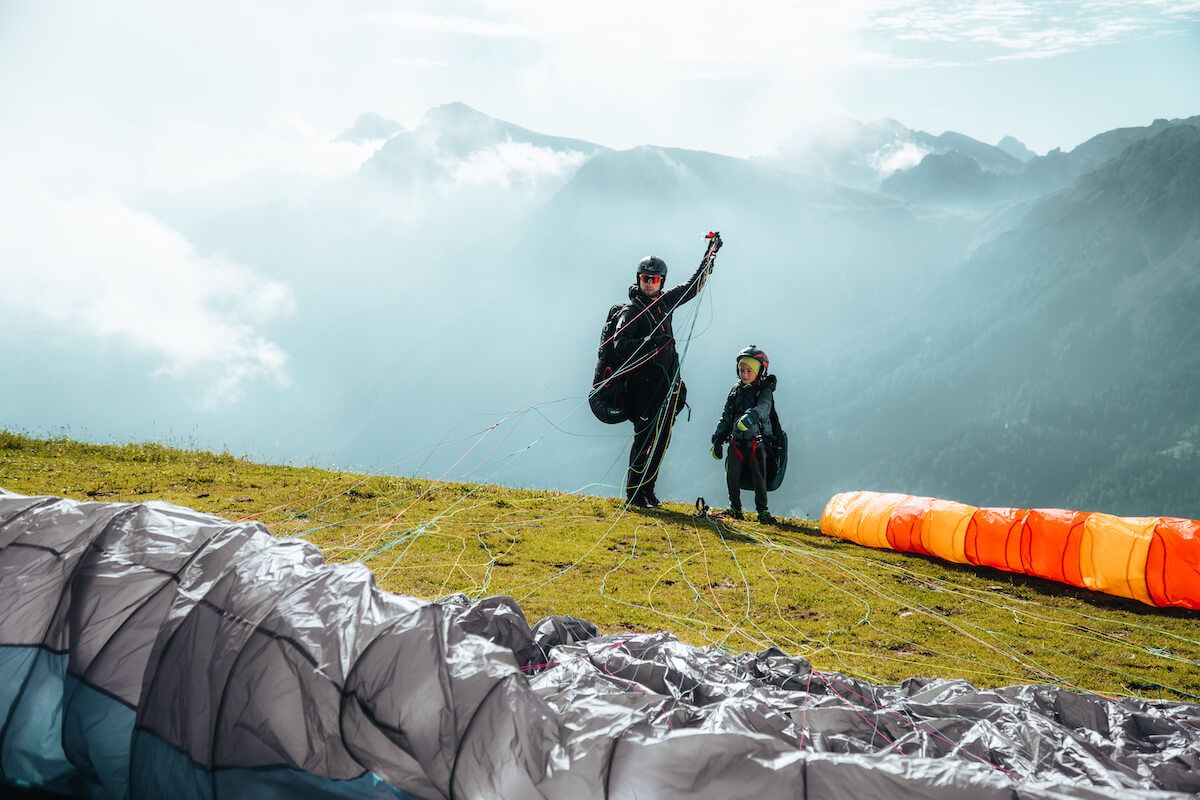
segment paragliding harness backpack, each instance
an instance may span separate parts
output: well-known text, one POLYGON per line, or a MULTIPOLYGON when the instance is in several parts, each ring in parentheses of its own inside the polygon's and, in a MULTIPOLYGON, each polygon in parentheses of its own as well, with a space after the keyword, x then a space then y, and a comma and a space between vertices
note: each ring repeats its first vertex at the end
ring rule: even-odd
MULTIPOLYGON (((627 386, 627 365, 617 364, 615 344, 619 323, 624 310, 637 311, 632 304, 616 304, 609 309, 601 333, 592 385, 588 400, 591 411, 598 420, 607 424, 616 424, 630 420, 627 386)), ((709 232, 706 237, 709 241, 702 263, 710 266, 722 244, 719 232, 709 232)), ((676 393, 674 412, 676 416, 686 404, 686 386, 680 379, 676 393)))
MULTIPOLYGON (((609 425, 624 422, 630 419, 626 375, 618 371, 623 366, 616 363, 614 341, 621 315, 626 309, 636 314, 636 307, 631 304, 617 304, 610 308, 601 335, 597 363, 593 378, 593 388, 589 395, 589 406, 598 420, 609 425)), ((684 381, 678 380, 673 412, 676 417, 686 405, 687 389, 684 381)))
POLYGON ((626 380, 615 372, 619 366, 616 362, 614 342, 618 323, 624 310, 633 307, 623 304, 615 304, 609 310, 601 334, 591 392, 589 394, 589 405, 595 417, 603 423, 614 424, 627 421, 629 417, 626 399, 626 380))
MULTIPOLYGON (((788 457, 788 438, 780 422, 775 404, 772 403, 769 419, 773 434, 762 438, 762 445, 765 449, 766 479, 766 491, 775 491, 780 487, 786 472, 788 457)), ((753 478, 749 469, 744 469, 739 476, 739 487, 744 490, 753 490, 753 478)), ((731 395, 738 390, 736 385, 731 391, 731 395)))

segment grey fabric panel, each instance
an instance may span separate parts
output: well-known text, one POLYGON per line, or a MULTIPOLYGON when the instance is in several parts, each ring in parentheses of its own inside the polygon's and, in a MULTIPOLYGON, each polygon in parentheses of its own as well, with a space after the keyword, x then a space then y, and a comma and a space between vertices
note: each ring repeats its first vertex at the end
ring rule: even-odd
POLYGON ((460 609, 455 616, 457 626, 470 633, 489 640, 511 651, 520 666, 545 663, 548 652, 534 640, 534 636, 520 607, 512 598, 503 596, 488 597, 473 603, 463 595, 457 595, 443 600, 441 604, 460 609))
POLYGON ((106 547, 88 551, 75 576, 78 600, 71 605, 69 623, 73 634, 70 649, 69 670, 94 686, 134 707, 138 703, 149 652, 176 591, 179 573, 202 547, 231 526, 227 521, 168 504, 153 503, 139 506, 114 521, 106 547))
MULTIPOLYGON (((646 726, 640 726, 619 740, 614 748, 608 786, 610 798, 685 797, 700 800, 717 800, 734 797, 759 798, 793 798, 800 800, 813 795, 806 794, 805 759, 797 749, 773 738, 732 733, 712 733, 689 730, 664 731, 646 726)), ((855 794, 844 794, 840 797, 860 797, 855 794)))
POLYGON ((389 726, 374 719, 356 695, 344 695, 341 707, 341 725, 344 739, 351 754, 373 772, 391 783, 420 798, 441 798, 446 795, 426 775, 423 767, 406 749, 407 739, 402 732, 392 730, 389 726))
POLYGON ((41 504, 57 500, 57 498, 42 496, 25 496, 10 492, 0 488, 0 548, 4 547, 14 536, 20 535, 23 529, 19 526, 11 527, 12 523, 19 519, 22 515, 41 504))
POLYGON ((542 652, 547 652, 553 647, 588 640, 594 638, 598 635, 598 630, 595 625, 585 620, 570 616, 555 616, 545 618, 535 625, 532 630, 534 641, 542 652))
MULTIPOLYGON (((256 741, 255 730, 235 733, 236 747, 223 736, 222 715, 226 713, 227 690, 236 683, 236 669, 263 657, 264 649, 274 646, 274 640, 259 626, 285 595, 317 577, 320 560, 315 548, 300 542, 281 543, 258 531, 239 550, 216 580, 203 576, 204 594, 180 617, 178 608, 172 610, 172 626, 163 630, 168 638, 159 651, 154 677, 142 699, 137 723, 185 752, 202 766, 255 766, 285 763, 271 749, 265 738, 256 741), (227 765, 217 760, 217 748, 238 754, 238 761, 227 765)), ((281 701, 276 710, 281 725, 296 727, 298 736, 308 737, 303 707, 273 695, 261 697, 262 701, 281 701)), ((304 749, 304 742, 288 742, 280 744, 304 749)), ((181 593, 188 593, 186 573, 181 593)))
MULTIPOLYGON (((215 763, 224 766, 254 766, 275 761, 339 780, 352 779, 365 770, 346 750, 340 732, 340 707, 345 671, 357 653, 343 646, 371 641, 375 619, 356 616, 375 585, 368 569, 357 564, 319 567, 306 577, 299 570, 294 586, 266 603, 267 613, 261 617, 250 640, 244 645, 224 690, 223 710, 215 732, 215 763)), ((246 604, 227 609, 244 616, 246 604)), ((394 611, 401 611, 400 605, 393 602, 394 611)))
MULTIPOLYGON (((583 766, 569 760, 560 738, 566 734, 552 708, 531 691, 522 674, 512 673, 499 682, 477 707, 457 746, 457 762, 453 777, 452 796, 479 798, 569 797, 563 787, 596 782, 600 775, 579 775, 583 766)), ((587 766, 599 767, 597 761, 587 766)))
POLYGON ((813 747, 823 751, 853 753, 891 751, 932 758, 952 756, 990 765, 1018 776, 1071 779, 1117 790, 1158 788, 1194 792, 1200 785, 1185 753, 1162 747, 1166 741, 1197 744, 1196 728, 1189 729, 1186 708, 1194 715, 1196 707, 1179 704, 1173 709, 1136 701, 1113 701, 1047 686, 1011 687, 994 691, 977 689, 964 681, 909 680, 897 687, 875 687, 870 703, 846 702, 859 699, 859 684, 836 674, 822 673, 813 689, 830 693, 813 697, 809 705, 793 714, 797 719, 803 715, 813 747), (1160 734, 1156 740, 1136 732, 1135 720, 1160 734))
MULTIPOLYGON (((432 604, 384 593, 361 565, 329 565, 308 542, 275 539, 257 523, 237 524, 166 504, 121 505, 19 497, 0 491, 0 645, 43 645, 68 652, 71 673, 136 709, 136 724, 199 766, 211 769, 285 767, 325 779, 350 780, 369 772, 417 797, 740 797, 769 798, 886 797, 1058 800, 1116 796, 1150 800, 1200 791, 1200 707, 1184 703, 1113 700, 1043 685, 981 690, 962 680, 912 679, 892 687, 813 670, 807 661, 770 649, 754 654, 688 646, 665 634, 598 635, 591 623, 571 617, 550 617, 531 627, 513 599, 452 597, 432 604)), ((172 794, 174 788, 149 765, 140 767, 131 800, 172 794)))
POLYGON ((78 598, 73 598, 73 580, 84 554, 117 514, 130 514, 131 506, 117 504, 77 503, 67 500, 50 500, 31 507, 18 508, 0 527, 0 644, 40 644, 58 651, 67 649, 67 617, 73 602, 86 602, 86 590, 80 591, 78 598))
POLYGON ((1016 793, 1017 800, 1112 800, 1117 797, 1121 800, 1176 800, 1180 798, 1195 798, 1195 794, 1181 794, 1177 792, 1154 790, 1136 790, 1126 789, 1116 792, 1109 789, 1101 789, 1089 786, 1065 784, 1039 787, 1023 786, 1018 787, 1016 793))
POLYGON ((156 631, 143 683, 143 693, 138 706, 144 705, 149 684, 159 671, 162 651, 170 642, 176 630, 188 617, 199 602, 207 601, 208 591, 221 580, 234 560, 243 557, 243 551, 260 550, 272 544, 273 539, 263 526, 255 523, 230 527, 212 540, 191 559, 180 576, 178 587, 172 597, 166 615, 156 631))
POLYGON ((349 741, 352 753, 368 768, 409 792, 420 793, 416 787, 410 788, 403 781, 413 762, 419 764, 426 777, 441 795, 449 795, 451 778, 458 757, 459 745, 482 703, 502 679, 519 674, 510 651, 466 632, 455 623, 458 606, 427 605, 410 612, 372 642, 361 655, 346 685, 347 705, 367 718, 381 734, 374 739, 388 742, 387 748, 371 751, 349 741))
POLYGON ((917 800, 1016 800, 1016 791, 1011 781, 988 767, 950 759, 907 758, 894 756, 864 758, 854 756, 817 753, 807 759, 807 800, 841 800, 852 797, 858 800, 891 800, 898 798, 917 800))
POLYGON ((260 530, 226 547, 220 544, 199 555, 181 577, 180 596, 155 644, 154 684, 142 699, 138 723, 185 751, 191 759, 212 769, 285 765, 336 780, 354 779, 367 770, 347 752, 340 721, 345 675, 381 628, 422 605, 417 601, 380 592, 369 570, 360 565, 327 565, 312 545, 294 540, 276 540, 260 530))

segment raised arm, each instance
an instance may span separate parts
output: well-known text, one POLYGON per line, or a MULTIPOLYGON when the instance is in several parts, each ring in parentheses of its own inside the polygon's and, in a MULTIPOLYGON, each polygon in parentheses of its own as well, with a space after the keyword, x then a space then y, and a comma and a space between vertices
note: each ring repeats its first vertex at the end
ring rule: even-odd
POLYGON ((695 298, 703 286, 706 279, 714 267, 716 254, 723 244, 718 232, 708 234, 709 244, 697 269, 687 281, 664 292, 659 302, 669 311, 695 298))

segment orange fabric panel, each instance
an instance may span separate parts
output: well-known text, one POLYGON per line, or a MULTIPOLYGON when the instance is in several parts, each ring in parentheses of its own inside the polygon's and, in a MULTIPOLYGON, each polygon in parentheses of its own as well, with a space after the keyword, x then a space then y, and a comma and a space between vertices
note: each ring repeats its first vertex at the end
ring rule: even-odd
POLYGON ((922 545, 928 553, 947 560, 959 563, 969 563, 965 554, 965 540, 968 524, 976 511, 976 507, 946 500, 933 499, 927 510, 922 524, 921 539, 922 545))
POLYGON ((911 552, 927 555, 933 555, 926 550, 921 542, 921 533, 926 513, 934 498, 913 496, 907 498, 894 508, 889 519, 886 535, 887 540, 893 549, 903 552, 911 552))
POLYGON ((1029 574, 1081 587, 1084 586, 1080 572, 1079 549, 1085 523, 1089 515, 1085 512, 1057 509, 1036 509, 1029 511, 1022 531, 1021 556, 1024 571, 1029 574))
POLYGON ((844 536, 860 544, 871 547, 889 549, 891 547, 887 539, 888 523, 893 509, 907 498, 908 495, 884 493, 863 493, 862 497, 855 501, 846 518, 847 529, 844 536))
POLYGON ((1029 510, 1005 508, 980 508, 970 520, 965 537, 965 553, 969 563, 1020 573, 1024 571, 1021 556, 1021 545, 1023 529, 1029 510))
POLYGON ((1159 520, 1155 517, 1135 518, 1123 518, 1094 512, 1086 521, 1080 551, 1080 561, 1083 583, 1087 588, 1134 599, 1150 605, 1154 604, 1148 592, 1146 582, 1146 569, 1149 547, 1159 520))
POLYGON ((846 539, 866 546, 889 547, 886 541, 886 530, 891 508, 904 499, 904 495, 861 491, 841 493, 834 496, 824 508, 821 520, 821 528, 824 533, 846 539))
POLYGON ((845 521, 851 507, 857 499, 867 493, 861 492, 846 492, 840 493, 831 498, 823 511, 820 523, 821 530, 824 534, 847 539, 845 521))
POLYGON ((977 508, 957 502, 926 497, 870 492, 847 492, 833 496, 822 513, 822 532, 868 546, 929 555, 952 561, 1024 573, 1080 587, 1135 599, 1150 605, 1183 607, 1200 610, 1200 521, 1167 517, 1121 518, 1105 514, 1056 509, 977 508))
POLYGON ((1147 589, 1153 602, 1159 606, 1177 606, 1200 610, 1200 521, 1186 519, 1161 517, 1155 528, 1148 555, 1146 570, 1147 589))

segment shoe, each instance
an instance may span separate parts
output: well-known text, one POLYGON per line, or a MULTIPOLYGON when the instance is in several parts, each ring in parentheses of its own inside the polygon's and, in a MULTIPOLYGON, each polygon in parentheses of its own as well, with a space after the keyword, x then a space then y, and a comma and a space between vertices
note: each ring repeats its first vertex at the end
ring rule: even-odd
POLYGON ((657 508, 661 507, 662 503, 656 496, 653 491, 648 490, 643 493, 643 498, 649 508, 657 508))
POLYGON ((740 520, 744 519, 743 511, 739 508, 730 508, 720 514, 723 517, 736 520, 740 520))
POLYGON ((628 497, 627 502, 628 505, 640 508, 654 508, 644 494, 639 493, 632 496, 628 497))
POLYGON ((765 524, 772 524, 776 522, 776 519, 772 516, 768 510, 762 510, 757 513, 757 522, 765 524))

